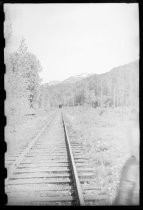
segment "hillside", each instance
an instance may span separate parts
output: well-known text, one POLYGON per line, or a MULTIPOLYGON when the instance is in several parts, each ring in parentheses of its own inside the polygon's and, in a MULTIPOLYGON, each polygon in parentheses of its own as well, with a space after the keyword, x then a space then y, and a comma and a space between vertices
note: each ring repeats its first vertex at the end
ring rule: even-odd
POLYGON ((94 107, 99 106, 103 107, 108 106, 124 106, 135 105, 137 101, 138 96, 139 74, 139 60, 127 64, 116 67, 107 72, 103 74, 91 74, 93 75, 83 74, 79 75, 67 78, 67 79, 59 83, 56 83, 52 85, 47 84, 43 85, 44 91, 46 95, 46 101, 48 101, 51 106, 58 106, 60 103, 66 106, 81 105, 86 104, 90 105, 94 107))

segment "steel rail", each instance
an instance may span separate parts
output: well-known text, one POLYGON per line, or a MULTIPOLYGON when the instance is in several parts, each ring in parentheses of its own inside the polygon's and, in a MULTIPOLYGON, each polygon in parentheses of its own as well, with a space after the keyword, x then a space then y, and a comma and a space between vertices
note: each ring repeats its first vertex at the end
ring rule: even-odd
MULTIPOLYGON (((28 153, 39 138, 42 134, 48 125, 49 123, 50 125, 53 120, 53 118, 49 121, 51 122, 46 123, 45 125, 39 132, 36 136, 34 139, 33 137, 33 139, 23 151, 13 164, 9 167, 8 171, 8 175, 6 180, 5 180, 7 183, 13 174, 15 170, 24 158, 28 153)), ((51 114, 50 118, 52 116, 51 114)))
POLYGON ((77 171, 73 155, 70 143, 68 134, 67 129, 65 123, 64 117, 62 111, 61 112, 62 120, 65 134, 65 138, 67 146, 68 152, 69 152, 69 156, 71 163, 72 174, 74 179, 74 183, 76 190, 78 198, 78 203, 80 206, 84 206, 85 204, 84 200, 81 186, 77 172, 77 171))

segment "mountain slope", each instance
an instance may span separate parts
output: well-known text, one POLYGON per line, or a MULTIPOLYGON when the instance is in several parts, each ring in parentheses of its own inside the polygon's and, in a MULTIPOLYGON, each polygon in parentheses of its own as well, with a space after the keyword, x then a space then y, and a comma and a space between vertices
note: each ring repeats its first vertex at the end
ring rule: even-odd
POLYGON ((53 85, 56 85, 60 83, 60 81, 51 81, 45 84, 48 84, 49 86, 53 85))
POLYGON ((92 75, 93 74, 84 73, 79 75, 73 76, 72 76, 62 81, 52 81, 48 83, 45 84, 48 84, 49 86, 53 85, 52 86, 54 85, 61 84, 66 84, 71 83, 71 84, 81 80, 88 77, 92 75))
POLYGON ((133 104, 135 104, 138 100, 139 72, 139 61, 137 61, 113 68, 110 71, 103 74, 93 74, 91 75, 87 74, 83 74, 75 76, 70 77, 63 81, 56 84, 50 86, 46 85, 49 97, 53 104, 57 104, 62 103, 67 105, 90 103, 94 104, 96 100, 98 105, 98 106, 105 103, 106 100, 108 99, 109 102, 115 106, 133 104))

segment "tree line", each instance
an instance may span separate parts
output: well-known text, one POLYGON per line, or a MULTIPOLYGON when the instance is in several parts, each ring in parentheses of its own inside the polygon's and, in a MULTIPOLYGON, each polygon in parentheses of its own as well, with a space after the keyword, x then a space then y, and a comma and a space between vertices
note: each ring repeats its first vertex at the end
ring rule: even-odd
POLYGON ((20 115, 27 114, 32 114, 38 109, 46 110, 50 107, 57 107, 61 104, 64 106, 74 106, 87 105, 95 108, 98 107, 112 107, 137 106, 139 99, 139 62, 137 61, 121 66, 117 67, 106 73, 99 75, 95 74, 76 82, 70 83, 61 83, 56 85, 40 84, 40 80, 39 73, 42 69, 40 62, 36 56, 29 51, 24 39, 22 39, 19 48, 14 52, 8 54, 5 58, 6 69, 5 80, 5 86, 7 99, 5 103, 5 109, 6 113, 11 114, 16 114, 20 115))
POLYGON ((59 84, 51 86, 48 86, 48 84, 43 85, 43 93, 46 92, 44 95, 44 99, 47 103, 47 105, 53 106, 57 106, 61 104, 65 106, 69 106, 88 105, 94 107, 113 107, 113 108, 121 106, 136 106, 138 102, 139 98, 139 63, 140 62, 136 61, 122 66, 117 67, 106 73, 99 75, 96 74, 82 80, 76 82, 72 84, 59 84))

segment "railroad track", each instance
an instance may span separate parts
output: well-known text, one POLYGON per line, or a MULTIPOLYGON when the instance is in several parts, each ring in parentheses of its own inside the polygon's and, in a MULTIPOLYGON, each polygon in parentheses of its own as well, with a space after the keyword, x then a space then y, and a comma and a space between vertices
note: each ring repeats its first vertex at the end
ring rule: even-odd
POLYGON ((70 141, 67 130, 64 117, 65 118, 61 112, 48 128, 44 127, 36 138, 26 147, 22 153, 14 162, 9 170, 8 177, 5 182, 5 191, 8 196, 8 205, 47 205, 49 206, 54 205, 54 206, 58 205, 62 206, 64 205, 68 206, 73 205, 88 205, 90 201, 96 204, 96 198, 94 193, 96 190, 96 196, 98 189, 93 187, 85 187, 83 183, 95 178, 95 172, 93 168, 87 167, 88 163, 81 153, 82 149, 81 146, 74 142, 70 144, 70 141), (90 190, 90 196, 87 194, 90 190))
POLYGON ((66 119, 66 115, 63 114, 64 123, 65 127, 65 132, 69 142, 70 142, 70 146, 74 160, 74 164, 77 172, 78 179, 80 184, 80 188, 82 192, 82 196, 84 201, 84 205, 92 206, 101 205, 111 205, 110 198, 108 193, 106 189, 104 191, 100 185, 98 181, 97 175, 98 171, 98 167, 100 163, 99 159, 97 162, 93 161, 92 160, 92 155, 90 159, 90 156, 85 154, 85 147, 80 141, 72 140, 68 137, 68 130, 66 125, 68 120, 66 119))

